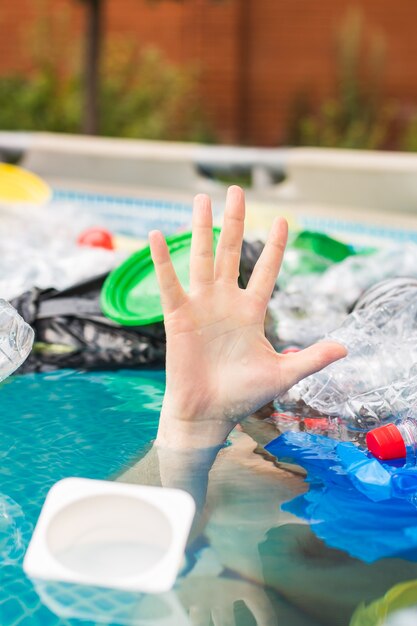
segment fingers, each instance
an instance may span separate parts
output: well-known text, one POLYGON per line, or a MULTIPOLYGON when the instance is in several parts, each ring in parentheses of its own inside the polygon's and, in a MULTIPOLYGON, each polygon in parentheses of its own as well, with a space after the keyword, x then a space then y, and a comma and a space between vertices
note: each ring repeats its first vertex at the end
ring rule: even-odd
POLYGON ((285 219, 278 217, 274 222, 264 248, 256 264, 248 284, 247 290, 262 300, 266 306, 270 298, 274 288, 281 264, 287 240, 288 232, 288 226, 285 219))
POLYGON ((192 605, 189 611, 189 615, 192 626, 210 626, 211 622, 211 617, 209 609, 201 607, 196 605, 192 605))
POLYGON ((346 348, 339 343, 327 341, 323 341, 315 344, 299 352, 289 354, 284 357, 279 357, 282 359, 280 363, 281 371, 281 383, 287 390, 303 378, 312 374, 320 370, 333 362, 346 356, 347 352, 346 348))
POLYGON ((195 197, 194 201, 192 227, 192 238, 190 262, 190 285, 191 289, 213 282, 214 276, 214 265, 213 242, 211 203, 209 197, 203 194, 200 194, 195 197))
POLYGON ((215 277, 224 280, 237 282, 239 274, 239 267, 244 228, 245 206, 244 192, 239 186, 231 186, 228 190, 223 225, 219 241, 216 252, 215 269, 215 277))
POLYGON ((152 258, 154 263, 157 279, 161 294, 161 299, 164 315, 174 311, 186 301, 186 295, 178 279, 173 266, 165 239, 161 232, 156 230, 149 233, 149 240, 152 258))
POLYGON ((212 619, 214 626, 236 626, 236 621, 234 615, 234 604, 232 601, 230 604, 221 606, 214 606, 212 610, 212 619))
POLYGON ((262 624, 262 626, 275 626, 277 623, 277 615, 269 598, 263 590, 260 590, 256 593, 252 593, 247 597, 244 598, 245 603, 255 619, 255 624, 262 624))

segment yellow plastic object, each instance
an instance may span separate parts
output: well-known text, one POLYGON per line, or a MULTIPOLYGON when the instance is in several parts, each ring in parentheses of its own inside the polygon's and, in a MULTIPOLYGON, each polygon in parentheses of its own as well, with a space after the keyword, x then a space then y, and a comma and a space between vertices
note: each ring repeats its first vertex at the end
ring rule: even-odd
POLYGON ((393 587, 382 597, 368 605, 362 604, 355 611, 351 619, 350 626, 383 626, 389 614, 394 612, 417 604, 417 581, 413 580, 398 584, 393 587))
POLYGON ((0 204, 32 204, 36 205, 45 203, 51 198, 51 189, 41 178, 32 173, 17 166, 8 164, 0 163, 0 204))
POLYGON ((283 207, 277 204, 256 202, 248 200, 246 207, 245 230, 245 235, 249 237, 258 237, 263 238, 267 236, 274 220, 277 216, 281 216, 286 219, 291 230, 302 230, 302 226, 293 212, 283 210, 283 207))
POLYGON ((144 239, 139 239, 139 238, 116 234, 113 237, 114 248, 118 251, 127 252, 125 253, 131 254, 146 246, 148 242, 144 239))

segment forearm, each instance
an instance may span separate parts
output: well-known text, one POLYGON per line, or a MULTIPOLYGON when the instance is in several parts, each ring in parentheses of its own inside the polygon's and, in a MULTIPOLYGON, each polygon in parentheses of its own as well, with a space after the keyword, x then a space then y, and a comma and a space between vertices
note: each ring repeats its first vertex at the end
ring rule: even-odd
POLYGON ((190 493, 193 497, 196 504, 197 512, 201 514, 204 508, 206 497, 209 473, 218 453, 222 446, 194 449, 176 449, 155 445, 159 462, 159 467, 162 486, 166 487, 182 489, 190 493))
POLYGON ((134 484, 158 486, 182 489, 190 493, 196 502, 197 511, 200 515, 204 507, 208 481, 209 472, 216 458, 221 446, 194 449, 190 448, 183 448, 179 449, 155 444, 143 458, 117 477, 117 481, 134 484))

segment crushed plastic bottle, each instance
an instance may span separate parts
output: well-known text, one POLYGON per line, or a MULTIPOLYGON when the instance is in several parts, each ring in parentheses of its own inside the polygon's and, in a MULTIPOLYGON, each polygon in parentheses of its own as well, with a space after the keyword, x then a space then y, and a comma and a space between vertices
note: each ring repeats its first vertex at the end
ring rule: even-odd
POLYGON ((0 381, 4 380, 22 364, 29 354, 33 345, 34 333, 32 329, 9 303, 0 298, 0 381))
POLYGON ((292 390, 292 399, 300 398, 311 407, 328 415, 336 415, 350 419, 356 428, 368 429, 387 419, 416 403, 416 388, 417 338, 417 279, 397 278, 380 283, 367 292, 341 326, 325 338, 343 343, 348 349, 347 357, 301 381, 292 390))
POLYGON ((417 245, 412 242, 399 245, 393 245, 368 255, 347 257, 343 262, 333 265, 320 278, 313 291, 316 296, 333 294, 339 300, 344 302, 347 308, 351 308, 366 290, 378 283, 391 278, 404 277, 417 278, 417 245))
POLYGON ((411 413, 417 416, 417 374, 413 374, 414 368, 411 368, 409 377, 398 380, 388 385, 367 391, 358 395, 350 397, 347 401, 347 410, 355 424, 358 428, 366 430, 399 418, 403 418, 410 415, 411 413))

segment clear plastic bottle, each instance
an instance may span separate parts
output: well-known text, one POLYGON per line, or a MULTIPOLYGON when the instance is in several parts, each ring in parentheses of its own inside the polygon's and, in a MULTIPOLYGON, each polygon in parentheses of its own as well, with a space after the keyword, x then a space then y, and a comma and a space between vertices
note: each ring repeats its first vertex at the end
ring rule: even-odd
POLYGON ((393 415, 398 417, 410 404, 414 404, 417 355, 417 280, 410 278, 398 278, 385 281, 373 287, 359 300, 355 308, 338 329, 326 336, 347 346, 348 356, 301 381, 291 391, 310 406, 325 414, 337 416, 354 421, 354 426, 365 429, 391 419, 393 415))
POLYGON ((0 298, 0 381, 4 380, 22 364, 30 353, 33 344, 34 334, 33 330, 9 303, 0 298))

